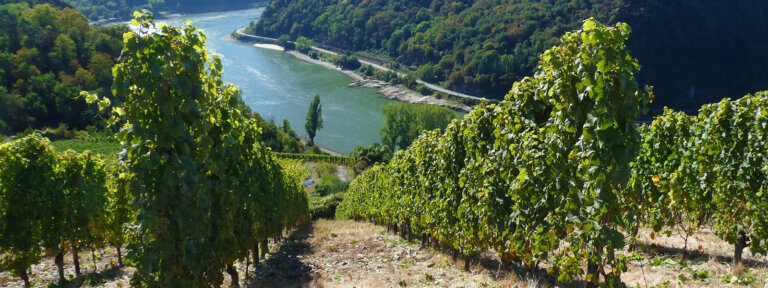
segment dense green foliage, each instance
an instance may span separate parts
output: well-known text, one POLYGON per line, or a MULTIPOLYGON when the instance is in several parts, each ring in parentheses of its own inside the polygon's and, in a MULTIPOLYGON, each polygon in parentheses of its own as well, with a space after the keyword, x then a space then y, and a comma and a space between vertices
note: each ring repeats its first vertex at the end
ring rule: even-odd
POLYGON ((332 219, 335 217, 337 208, 343 200, 345 195, 344 191, 339 191, 341 192, 332 193, 326 196, 322 196, 318 194, 310 194, 310 212, 312 216, 312 219, 320 219, 318 218, 332 219))
POLYGON ((425 236, 469 256, 492 247, 505 261, 519 260, 534 268, 545 261, 549 273, 568 283, 581 274, 593 286, 603 274, 608 285, 618 286, 620 273, 626 269, 623 258, 613 252, 624 247, 624 236, 618 231, 624 227, 619 196, 628 179, 630 162, 639 148, 634 123, 652 96, 640 89, 633 76, 640 68, 624 44, 630 33, 629 25, 621 23, 609 28, 593 20, 587 20, 580 31, 567 33, 561 39, 562 44, 544 52, 536 77, 527 77, 516 83, 501 105, 479 105, 461 121, 453 121, 442 134, 437 130, 424 133, 407 150, 399 151, 387 165, 378 165, 359 176, 351 185, 337 213, 341 217, 364 218, 399 226, 413 234, 425 236))
POLYGON ((156 12, 161 11, 186 12, 208 12, 212 10, 244 8, 255 2, 252 0, 228 0, 215 2, 196 0, 60 0, 69 4, 82 13, 92 21, 111 21, 126 20, 131 18, 134 11, 140 11, 144 9, 156 12))
POLYGON ((455 112, 445 107, 436 105, 420 104, 411 104, 399 102, 397 103, 390 103, 382 106, 382 111, 385 118, 384 125, 381 129, 382 143, 393 151, 397 148, 402 149, 408 148, 421 132, 429 130, 440 129, 444 129, 453 119, 457 118, 455 112))
POLYGON ((293 159, 279 159, 275 160, 290 178, 296 179, 296 181, 301 181, 307 178, 310 172, 308 166, 304 163, 306 162, 293 159))
POLYGON ((85 151, 90 151, 95 154, 112 155, 116 155, 120 152, 121 148, 120 144, 116 142, 112 141, 96 142, 98 141, 85 141, 77 139, 70 139, 68 140, 61 140, 53 142, 52 145, 59 150, 64 151, 68 150, 72 150, 81 153, 85 151))
POLYGON ((276 37, 285 33, 293 39, 303 36, 322 43, 348 50, 369 52, 390 57, 407 66, 417 67, 417 75, 426 81, 443 82, 448 87, 499 100, 513 83, 532 73, 538 61, 537 55, 558 42, 557 38, 566 31, 577 28, 584 19, 591 17, 607 22, 624 21, 635 27, 634 37, 627 44, 644 67, 638 78, 642 82, 655 84, 657 95, 656 107, 671 106, 682 108, 696 108, 704 101, 712 101, 727 96, 735 97, 766 87, 768 56, 764 51, 768 44, 768 2, 760 0, 735 1, 695 0, 674 1, 652 0, 553 0, 519 1, 506 0, 454 1, 437 0, 421 1, 388 0, 368 1, 299 0, 274 0, 266 9, 259 21, 248 29, 252 34, 276 37))
MULTIPOLYGON (((59 217, 58 221, 49 227, 45 227, 44 230, 43 245, 48 249, 59 252, 57 263, 63 266, 63 261, 61 254, 65 243, 71 247, 74 260, 76 276, 80 276, 80 269, 77 254, 79 250, 86 247, 95 248, 100 246, 105 242, 107 220, 106 209, 108 191, 107 182, 107 172, 102 161, 91 156, 90 152, 85 151, 82 155, 72 151, 68 151, 62 155, 61 170, 64 186, 61 202, 53 207, 46 207, 49 213, 57 213, 59 217)), ((64 276, 60 269, 60 280, 64 281, 64 276)), ((128 199, 114 199, 122 202, 128 199)), ((128 204, 124 202, 119 204, 123 205, 128 204)))
POLYGON ((63 153, 57 152, 46 138, 34 134, 0 144, 0 164, 3 168, 0 172, 0 232, 0 256, 0 266, 11 271, 16 276, 20 276, 29 286, 29 276, 26 272, 32 264, 38 263, 41 257, 41 248, 45 248, 46 254, 55 256, 55 263, 59 268, 59 280, 64 281, 63 267, 64 263, 63 254, 71 248, 73 254, 76 275, 80 274, 77 249, 101 247, 106 241, 115 244, 112 240, 124 236, 123 224, 127 222, 131 214, 116 208, 128 206, 129 199, 108 191, 108 171, 103 161, 87 152, 80 154, 70 150, 63 153), (117 213, 108 217, 107 211, 117 213))
POLYGON ((81 90, 93 91, 103 95, 110 95, 109 87, 112 83, 111 70, 115 59, 120 53, 122 46, 119 36, 128 29, 123 26, 102 27, 96 28, 90 26, 84 16, 71 8, 58 9, 46 4, 30 7, 25 3, 0 5, 0 104, 0 134, 14 134, 28 128, 55 127, 62 123, 74 128, 81 129, 88 125, 101 123, 97 113, 96 105, 89 105, 78 97, 81 90))
POLYGON ((310 212, 313 219, 324 218, 334 218, 337 207, 342 201, 344 193, 348 189, 349 183, 341 180, 337 175, 338 170, 337 165, 325 162, 320 162, 315 165, 315 173, 314 177, 319 180, 310 193, 310 212))
POLYGON ((319 95, 315 95, 312 100, 309 106, 306 116, 305 130, 308 134, 309 138, 308 146, 314 146, 314 138, 317 131, 323 128, 322 106, 320 102, 320 98, 319 95))
POLYGON ((313 162, 325 162, 343 164, 353 164, 356 162, 356 158, 352 157, 342 156, 337 156, 321 154, 294 153, 285 153, 275 152, 274 155, 279 158, 286 159, 303 160, 313 162))
POLYGON ((238 280, 232 265, 236 260, 248 256, 250 250, 269 237, 281 234, 286 227, 308 219, 307 196, 296 179, 283 172, 268 149, 260 140, 260 130, 256 123, 241 107, 240 92, 230 84, 224 84, 221 79, 221 58, 209 55, 205 47, 206 38, 202 32, 189 24, 180 28, 154 23, 151 16, 138 14, 138 19, 132 21, 142 30, 124 34, 124 55, 114 70, 113 94, 126 99, 123 106, 114 110, 125 123, 118 136, 125 148, 120 158, 128 164, 126 175, 138 224, 132 232, 128 256, 137 269, 131 284, 139 286, 190 287, 220 286, 223 280, 222 268, 226 267, 235 284, 238 280))
MULTIPOLYGON (((313 46, 313 42, 312 40, 305 37, 298 37, 295 42, 295 46, 296 50, 304 54, 308 54, 311 50, 312 51, 311 47, 313 46)), ((315 58, 317 57, 312 57, 315 58)))
POLYGON ((351 152, 350 156, 355 158, 357 161, 355 164, 355 169, 359 171, 378 163, 385 163, 390 161, 393 154, 391 150, 388 146, 377 143, 374 143, 366 147, 358 146, 351 152))
POLYGON ((667 109, 650 124, 641 126, 640 131, 642 136, 639 154, 632 164, 632 176, 623 195, 627 220, 631 219, 633 224, 631 236, 635 236, 640 225, 650 226, 655 232, 674 229, 688 235, 697 230, 703 223, 711 212, 711 195, 707 194, 694 175, 699 172, 691 170, 696 157, 692 152, 692 131, 695 120, 683 113, 667 109))
POLYGON ((632 165, 633 175, 624 196, 627 213, 637 216, 639 224, 648 225, 656 231, 679 229, 689 234, 704 225, 711 226, 717 235, 735 246, 734 262, 740 262, 743 248, 748 247, 752 253, 765 254, 768 249, 768 223, 764 216, 768 211, 768 197, 765 192, 768 188, 768 154, 768 107, 768 92, 762 92, 733 101, 727 98, 718 103, 702 106, 697 116, 691 117, 679 112, 668 111, 647 126, 642 128, 643 143, 639 156, 632 165))
POLYGON ((120 163, 116 165, 113 165, 108 174, 108 187, 109 191, 108 198, 108 204, 105 208, 106 224, 104 235, 105 244, 110 244, 116 248, 118 259, 118 265, 123 265, 122 258, 122 248, 128 239, 126 231, 128 231, 126 226, 135 223, 135 212, 132 208, 131 204, 133 199, 129 190, 127 169, 125 163, 120 163))
POLYGON ((327 196, 339 192, 346 191, 348 187, 348 183, 341 180, 334 174, 328 174, 330 175, 325 175, 321 178, 320 182, 316 185, 314 193, 316 193, 320 196, 327 196))
POLYGON ((94 21, 105 20, 114 21, 126 19, 132 15, 133 11, 145 9, 151 9, 149 3, 157 1, 137 0, 63 0, 65 1, 86 16, 89 20, 94 21))
POLYGON ((361 63, 359 61, 356 56, 347 53, 339 55, 335 55, 330 58, 330 61, 343 69, 350 70, 355 70, 361 67, 361 63))
POLYGON ((261 141, 274 152, 289 153, 300 153, 303 149, 303 145, 290 126, 290 124, 287 119, 283 119, 283 125, 279 127, 271 121, 264 120, 258 113, 254 112, 250 114, 256 121, 257 126, 261 128, 261 141))
POLYGON ((4 254, 0 262, 3 268, 11 271, 14 276, 20 276, 29 285, 27 270, 31 265, 37 263, 41 257, 40 243, 42 242, 43 227, 49 227, 52 220, 46 209, 47 198, 56 199, 58 192, 61 185, 61 178, 57 173, 57 155, 47 140, 38 136, 29 136, 16 141, 0 144, 0 175, 0 232, 0 254, 4 254))

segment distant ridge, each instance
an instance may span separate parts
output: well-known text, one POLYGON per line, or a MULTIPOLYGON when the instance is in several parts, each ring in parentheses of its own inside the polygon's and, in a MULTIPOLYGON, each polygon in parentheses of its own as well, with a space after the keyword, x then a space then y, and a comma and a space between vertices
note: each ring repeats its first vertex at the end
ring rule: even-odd
POLYGON ((61 0, 2 0, 1 2, 0 0, 0 5, 4 4, 21 3, 27 3, 31 6, 33 6, 39 4, 48 4, 54 7, 59 8, 73 8, 72 6, 61 0))
POLYGON ((273 37, 288 35, 293 39, 303 36, 344 49, 370 52, 389 57, 418 69, 415 74, 429 82, 443 82, 446 87, 476 95, 499 99, 503 97, 515 81, 532 74, 540 53, 558 43, 562 34, 579 26, 584 19, 594 17, 605 23, 626 22, 634 29, 628 45, 643 67, 638 77, 640 82, 655 86, 656 99, 650 108, 660 111, 663 105, 695 112, 701 104, 717 101, 725 97, 738 97, 755 91, 768 89, 768 19, 768 0, 723 1, 711 0, 583 0, 579 1, 551 0, 524 1, 504 0, 424 0, 416 1, 394 0, 359 1, 317 0, 274 0, 265 10, 259 21, 247 31, 252 34, 273 37))

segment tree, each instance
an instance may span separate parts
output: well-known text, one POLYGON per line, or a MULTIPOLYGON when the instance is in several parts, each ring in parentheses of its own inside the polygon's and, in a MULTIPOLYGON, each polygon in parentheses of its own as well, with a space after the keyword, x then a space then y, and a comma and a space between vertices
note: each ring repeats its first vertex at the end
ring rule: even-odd
POLYGON ((110 84, 112 78, 111 71, 114 62, 109 54, 103 53, 95 53, 90 59, 87 65, 88 69, 94 76, 99 85, 104 86, 110 84))
POLYGON ((315 95, 309 107, 306 117, 306 121, 305 128, 310 140, 308 144, 310 146, 314 146, 314 138, 316 134, 316 131, 323 128, 322 107, 320 103, 320 99, 319 95, 315 95))
POLYGON ((310 51, 313 44, 312 40, 302 36, 303 37, 298 37, 295 43, 296 50, 297 50, 302 53, 306 54, 310 51))
POLYGON ((347 52, 341 55, 336 55, 331 57, 331 62, 346 70, 355 70, 359 68, 361 64, 356 56, 347 52))
POLYGON ((80 67, 76 72, 74 78, 75 84, 79 86, 85 90, 90 90, 95 88, 98 83, 94 75, 89 71, 80 67))
POLYGON ((295 137, 296 135, 295 131, 292 128, 288 119, 286 118, 283 119, 283 124, 281 127, 283 131, 283 132, 292 137, 295 137))
POLYGON ((104 120, 94 116, 93 107, 86 106, 81 99, 75 99, 79 90, 93 90, 99 88, 105 96, 111 96, 110 88, 112 81, 111 71, 115 57, 119 55, 122 48, 122 42, 118 37, 129 29, 122 24, 114 27, 90 27, 82 14, 70 8, 58 9, 47 4, 34 6, 13 4, 0 5, 0 35, 0 85, 3 89, 0 94, 0 103, 9 105, 0 105, 0 117, 5 124, 3 128, 4 133, 13 134, 29 128, 54 127, 62 123, 74 128, 81 129, 88 125, 98 125, 104 120), (87 63, 88 70, 84 69, 87 63))
POLYGON ((293 50, 295 47, 294 43, 290 41, 290 36, 288 35, 281 35, 277 40, 277 45, 284 47, 284 48, 286 51, 291 50, 293 50))
POLYGON ((396 148, 404 149, 408 148, 415 139, 424 131, 439 129, 444 129, 452 120, 456 118, 456 113, 449 109, 438 105, 399 103, 391 103, 383 106, 382 111, 385 117, 384 124, 380 131, 382 138, 382 144, 386 145, 394 152, 396 148))
POLYGON ((0 133, 4 133, 11 134, 16 131, 22 130, 22 128, 27 126, 33 119, 28 119, 30 118, 25 111, 25 101, 18 95, 9 93, 5 87, 0 86, 0 103, 4 103, 0 107, 0 121, 6 122, 6 128, 0 127, 0 133))
POLYGON ((71 60, 76 59, 77 55, 76 50, 76 44, 71 38, 64 34, 59 34, 59 35, 54 42, 54 45, 51 53, 49 53, 49 57, 52 63, 52 65, 55 71, 63 70, 66 66, 71 60))
POLYGON ((391 150, 388 146, 378 143, 374 143, 369 146, 365 147, 361 146, 356 146, 350 155, 358 160, 355 164, 355 168, 359 170, 365 170, 366 168, 378 163, 385 163, 391 160, 393 154, 391 150))
POLYGON ((413 123, 412 114, 408 112, 404 103, 393 103, 382 106, 382 111, 385 119, 384 124, 380 131, 382 143, 390 148, 394 152, 399 145, 401 149, 407 148, 403 143, 409 143, 413 140, 410 135, 410 124, 413 123))

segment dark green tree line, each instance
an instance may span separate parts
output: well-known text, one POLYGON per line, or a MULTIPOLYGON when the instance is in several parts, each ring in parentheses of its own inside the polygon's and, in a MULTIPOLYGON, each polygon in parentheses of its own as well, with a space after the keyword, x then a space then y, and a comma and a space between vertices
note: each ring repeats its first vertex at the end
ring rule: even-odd
POLYGON ((96 106, 88 104, 78 96, 81 90, 91 91, 107 96, 111 95, 110 87, 112 83, 111 69, 122 48, 122 43, 118 37, 128 29, 124 26, 100 27, 91 27, 83 15, 70 8, 59 9, 46 4, 31 7, 23 3, 0 5, 0 81, 0 123, 0 134, 13 134, 29 128, 55 127, 62 123, 73 128, 84 128, 88 125, 100 124, 96 106))
POLYGON ((250 33, 275 37, 286 34, 295 39, 301 36, 346 50, 371 52, 394 59, 413 68, 418 76, 427 81, 442 82, 445 86, 488 98, 501 99, 513 83, 532 73, 538 62, 538 55, 558 42, 558 38, 566 31, 578 28, 582 20, 592 17, 607 23, 623 21, 635 28, 634 37, 627 44, 644 66, 637 79, 642 83, 653 83, 657 96, 654 106, 660 114, 662 106, 695 110, 703 103, 715 101, 723 97, 737 97, 768 86, 768 73, 764 68, 768 63, 768 25, 764 15, 768 14, 768 2, 757 0, 738 1, 694 0, 675 1, 649 0, 553 0, 519 1, 506 0, 454 1, 439 0, 419 1, 388 0, 384 1, 274 0, 265 10, 259 21, 249 28, 250 33))

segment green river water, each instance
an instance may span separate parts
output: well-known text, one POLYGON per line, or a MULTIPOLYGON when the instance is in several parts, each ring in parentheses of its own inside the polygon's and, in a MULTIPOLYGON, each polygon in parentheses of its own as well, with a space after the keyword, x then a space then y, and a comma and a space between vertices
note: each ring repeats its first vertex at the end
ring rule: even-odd
POLYGON ((302 136, 307 136, 304 128, 306 111, 314 94, 320 95, 325 129, 318 131, 315 141, 320 145, 349 154, 356 145, 367 145, 380 140, 379 131, 383 122, 381 106, 392 101, 379 97, 375 89, 367 88, 351 88, 345 86, 352 82, 351 78, 337 71, 330 70, 295 58, 285 53, 254 47, 250 44, 229 40, 228 35, 236 29, 246 26, 251 21, 256 21, 264 8, 255 8, 245 10, 197 14, 177 15, 159 21, 174 25, 182 25, 188 19, 193 25, 203 30, 207 38, 207 48, 221 57, 224 69, 223 80, 232 83, 243 91, 243 99, 253 110, 259 113, 267 120, 273 119, 279 126, 283 118, 287 118, 296 132, 302 136))

